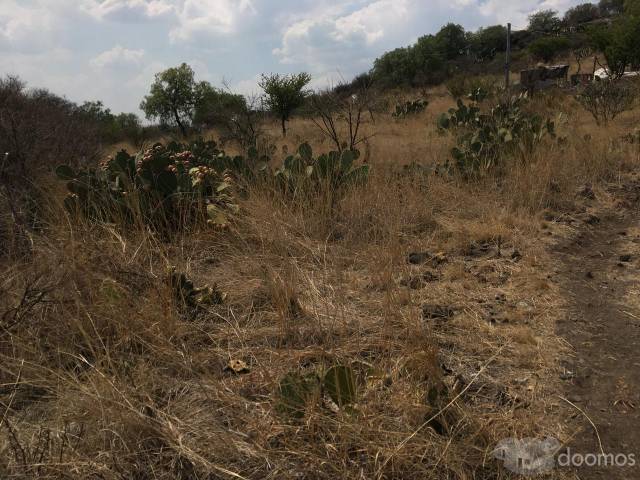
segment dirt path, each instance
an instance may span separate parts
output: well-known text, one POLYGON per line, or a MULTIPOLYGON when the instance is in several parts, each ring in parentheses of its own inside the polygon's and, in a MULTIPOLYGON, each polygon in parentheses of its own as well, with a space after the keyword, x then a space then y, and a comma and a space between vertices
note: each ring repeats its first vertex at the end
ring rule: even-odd
MULTIPOLYGON (((586 414, 596 426, 601 441, 587 419, 577 408, 570 407, 575 414, 570 423, 578 432, 569 447, 571 453, 585 454, 602 452, 617 454, 635 454, 636 467, 586 466, 576 469, 576 475, 580 480, 599 479, 640 479, 640 211, 640 181, 635 180, 607 189, 612 198, 608 204, 593 200, 595 217, 584 216, 584 224, 573 238, 557 249, 561 280, 570 304, 570 314, 558 327, 558 332, 573 347, 575 355, 564 360, 562 378, 565 384, 565 397, 586 414)), ((618 464, 625 460, 618 456, 618 464)))

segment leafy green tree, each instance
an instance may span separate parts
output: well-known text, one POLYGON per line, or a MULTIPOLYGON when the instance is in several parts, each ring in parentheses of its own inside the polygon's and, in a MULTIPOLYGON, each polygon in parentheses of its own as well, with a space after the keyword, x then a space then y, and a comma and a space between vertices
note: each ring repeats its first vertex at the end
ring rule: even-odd
POLYGON ((105 141, 112 142, 120 141, 124 139, 128 139, 136 143, 139 139, 142 129, 139 118, 134 113, 123 113, 115 115, 100 101, 87 101, 78 107, 79 113, 85 117, 88 122, 96 125, 101 139, 105 141))
POLYGON ((140 104, 140 108, 145 114, 148 119, 159 119, 162 123, 178 126, 182 134, 186 136, 187 128, 192 122, 201 91, 206 88, 205 84, 196 82, 193 69, 184 62, 180 67, 170 68, 157 74, 148 94, 140 104))
POLYGON ((132 113, 122 113, 115 116, 114 120, 120 129, 124 130, 131 130, 141 128, 140 120, 136 114, 132 113))
POLYGON ((550 62, 561 53, 568 50, 570 47, 570 43, 566 38, 558 37, 543 37, 536 40, 529 46, 529 50, 533 57, 546 63, 550 62))
POLYGON ((621 14, 623 13, 625 0, 600 0, 599 5, 599 9, 602 16, 609 17, 621 14))
POLYGON ((309 93, 305 88, 311 82, 311 77, 306 71, 298 74, 284 75, 275 74, 265 75, 263 74, 259 85, 264 91, 266 95, 266 104, 269 110, 278 116, 281 121, 283 136, 286 136, 286 123, 290 118, 294 110, 302 106, 309 93))
POLYGON ((143 128, 137 115, 133 113, 122 113, 115 116, 113 122, 120 137, 128 139, 132 141, 137 145, 142 141, 143 128))
POLYGON ((496 25, 484 28, 480 28, 477 32, 471 34, 470 37, 471 49, 478 59, 483 59, 492 58, 498 52, 502 52, 506 50, 507 38, 507 28, 501 25, 496 25))
POLYGON ((625 0, 624 5, 624 14, 628 16, 640 16, 640 0, 625 0))
POLYGON ((549 9, 550 10, 542 10, 531 14, 528 18, 529 21, 528 30, 533 32, 544 33, 550 33, 556 31, 560 28, 561 22, 557 11, 549 9))
POLYGON ((595 4, 589 3, 586 3, 575 6, 567 11, 564 16, 564 22, 570 26, 576 26, 598 19, 600 16, 600 9, 595 4))
POLYGON ((207 126, 211 126, 219 124, 226 124, 231 117, 245 111, 247 107, 246 99, 243 95, 234 94, 212 86, 206 82, 202 82, 198 87, 197 96, 198 100, 195 106, 193 121, 194 125, 207 126))
POLYGON ((434 35, 427 35, 419 38, 414 46, 407 49, 409 56, 409 68, 413 70, 407 78, 413 84, 435 83, 439 80, 446 64, 446 61, 439 49, 438 41, 434 35))
POLYGON ((421 59, 414 56, 414 48, 398 48, 384 54, 374 61, 373 73, 374 77, 378 83, 386 87, 395 86, 402 86, 410 83, 418 71, 417 64, 421 59))
POLYGON ((113 117, 112 113, 109 109, 105 107, 102 101, 86 101, 81 105, 79 106, 79 110, 85 115, 91 118, 91 119, 100 123, 107 123, 112 121, 113 117))
POLYGON ((447 60, 452 60, 458 57, 465 52, 467 45, 467 40, 465 31, 463 27, 457 24, 449 23, 442 28, 435 36, 438 49, 447 60))
POLYGON ((621 77, 630 65, 636 65, 640 64, 640 43, 637 38, 640 38, 640 16, 632 15, 626 15, 611 26, 595 28, 590 31, 590 40, 593 47, 597 50, 603 52, 606 60, 608 72, 612 77, 621 77))

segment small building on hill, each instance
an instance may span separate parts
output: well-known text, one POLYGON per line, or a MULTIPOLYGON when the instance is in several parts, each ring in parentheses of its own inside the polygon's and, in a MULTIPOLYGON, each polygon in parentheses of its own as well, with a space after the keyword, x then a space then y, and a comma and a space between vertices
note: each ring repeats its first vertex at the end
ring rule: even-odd
POLYGON ((569 65, 556 65, 554 66, 539 66, 533 69, 522 70, 520 74, 520 84, 527 92, 532 93, 536 90, 542 89, 557 85, 562 82, 567 82, 568 80, 569 65))

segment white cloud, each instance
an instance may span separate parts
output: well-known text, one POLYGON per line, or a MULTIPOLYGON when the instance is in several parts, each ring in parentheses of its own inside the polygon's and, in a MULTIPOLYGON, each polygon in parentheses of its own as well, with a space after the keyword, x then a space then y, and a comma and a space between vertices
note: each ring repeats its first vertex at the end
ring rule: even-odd
POLYGON ((49 36, 57 27, 53 17, 49 15, 45 8, 38 6, 26 7, 24 2, 20 3, 12 0, 2 0, 0 3, 0 49, 9 49, 13 51, 33 51, 39 49, 48 42, 49 36))
POLYGON ((359 37, 363 39, 367 44, 371 44, 384 36, 386 28, 394 27, 406 20, 409 14, 409 0, 381 0, 370 4, 346 16, 340 17, 335 20, 335 26, 332 36, 338 41, 344 41, 350 38, 359 37))
POLYGON ((563 12, 579 3, 583 2, 572 0, 519 0, 516 2, 504 0, 488 0, 479 4, 477 8, 483 17, 489 18, 496 22, 505 24, 509 22, 513 24, 516 29, 525 28, 528 22, 528 16, 535 11, 550 9, 563 12))
POLYGON ((225 77, 241 93, 255 93, 261 72, 289 73, 305 70, 313 74, 314 86, 321 87, 342 77, 348 80, 355 74, 368 70, 376 57, 389 50, 412 43, 421 35, 435 32, 448 21, 460 23, 469 29, 510 21, 517 28, 525 26, 529 14, 544 7, 562 11, 585 0, 0 0, 0 51, 2 74, 18 74, 32 86, 48 88, 77 102, 98 98, 115 111, 135 111, 143 95, 147 93, 155 73, 186 61, 195 67, 198 77, 220 85, 225 77))
POLYGON ((256 13, 251 0, 184 0, 180 8, 176 8, 179 24, 170 31, 170 39, 175 42, 191 40, 200 35, 230 34, 235 30, 243 15, 256 13))
POLYGON ((145 51, 141 49, 136 50, 126 49, 120 45, 116 45, 111 49, 101 53, 90 61, 92 67, 100 69, 107 67, 120 66, 131 66, 140 65, 145 54, 145 51))
POLYGON ((140 22, 159 17, 172 12, 175 8, 171 1, 164 0, 85 0, 83 9, 95 18, 130 23, 140 22))
POLYGON ((157 61, 153 61, 143 66, 133 77, 132 77, 127 81, 127 86, 132 88, 136 93, 140 92, 138 96, 141 99, 142 92, 146 92, 153 81, 156 73, 160 72, 168 68, 168 65, 162 62, 157 61))
POLYGON ((354 10, 337 12, 332 15, 317 16, 311 15, 288 26, 284 31, 280 48, 273 49, 273 54, 285 65, 298 65, 311 71, 316 78, 322 78, 324 82, 331 78, 335 79, 340 77, 339 69, 347 77, 371 67, 372 58, 381 48, 380 42, 394 37, 410 19, 411 0, 377 0, 354 10))

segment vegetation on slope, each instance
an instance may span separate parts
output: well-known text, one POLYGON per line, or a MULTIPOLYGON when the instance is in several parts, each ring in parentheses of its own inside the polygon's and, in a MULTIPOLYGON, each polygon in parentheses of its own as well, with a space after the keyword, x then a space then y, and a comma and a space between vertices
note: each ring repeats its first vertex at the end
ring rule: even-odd
MULTIPOLYGON (((143 145, 138 153, 104 152, 99 125, 87 121, 82 109, 49 94, 27 91, 10 78, 0 83, 0 147, 9 153, 0 160, 0 272, 0 478, 200 479, 205 478, 432 479, 509 478, 491 453, 501 438, 552 436, 564 441, 572 437, 556 400, 563 345, 554 332, 565 305, 547 247, 549 239, 562 238, 574 223, 593 224, 589 201, 601 179, 617 179, 640 166, 637 129, 640 119, 633 95, 607 124, 563 91, 553 90, 527 99, 464 84, 457 99, 430 91, 429 102, 406 101, 395 116, 375 109, 379 94, 362 88, 355 97, 334 92, 311 95, 312 115, 291 118, 284 138, 281 122, 242 105, 231 155, 209 139, 143 145)), ((175 117, 161 102, 167 78, 159 74, 153 104, 188 135, 198 121, 197 84, 187 67, 173 72, 185 81, 185 102, 175 117)), ((593 105, 617 108, 617 93, 606 90, 592 93, 593 105)), ((208 105, 234 99, 209 91, 208 105)))

